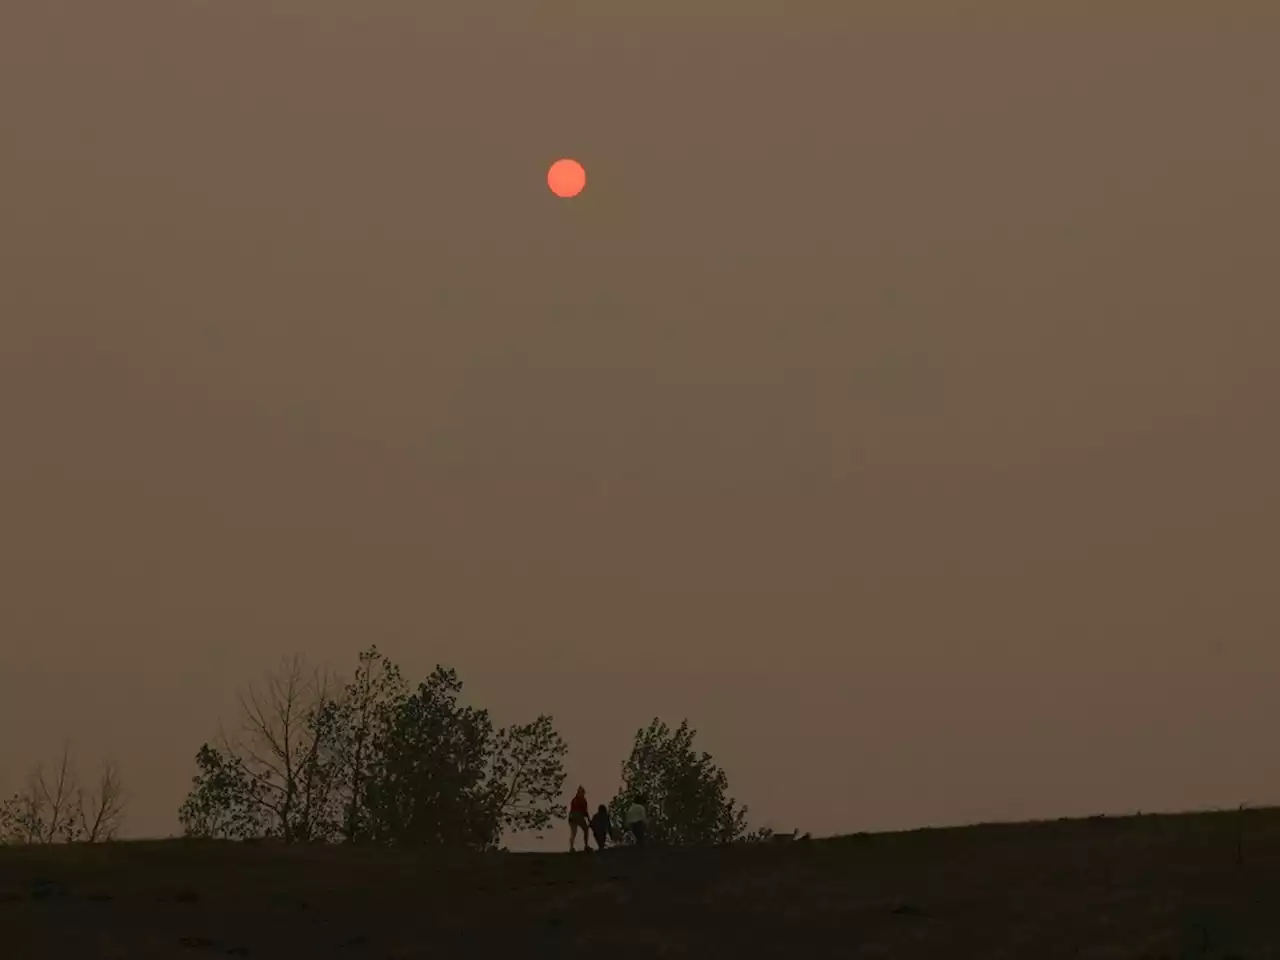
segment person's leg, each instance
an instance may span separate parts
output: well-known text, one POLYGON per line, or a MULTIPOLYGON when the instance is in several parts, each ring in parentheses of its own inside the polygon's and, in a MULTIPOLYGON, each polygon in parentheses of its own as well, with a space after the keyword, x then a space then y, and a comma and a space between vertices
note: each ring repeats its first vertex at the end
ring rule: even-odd
POLYGON ((637 846, 645 846, 645 840, 646 824, 642 821, 632 825, 633 833, 635 837, 637 846))
POLYGON ((576 840, 578 829, 578 824, 577 819, 571 816, 569 823, 570 827, 570 837, 569 848, 570 852, 575 852, 576 840))

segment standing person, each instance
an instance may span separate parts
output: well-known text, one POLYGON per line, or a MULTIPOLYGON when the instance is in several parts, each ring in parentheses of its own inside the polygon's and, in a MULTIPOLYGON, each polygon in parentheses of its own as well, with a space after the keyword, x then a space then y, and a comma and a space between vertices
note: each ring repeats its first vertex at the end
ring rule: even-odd
POLYGON ((597 850, 603 851, 607 844, 613 831, 612 830, 609 812, 605 805, 600 805, 590 824, 593 833, 596 840, 597 850))
POLYGON ((635 840, 637 846, 643 847, 645 844, 647 828, 647 797, 640 795, 635 798, 626 815, 626 822, 635 840))
POLYGON ((577 835, 580 830, 583 835, 583 852, 589 850, 589 837, 588 820, 589 808, 584 787, 579 786, 575 795, 570 805, 569 822, 571 832, 569 850, 574 853, 577 835))

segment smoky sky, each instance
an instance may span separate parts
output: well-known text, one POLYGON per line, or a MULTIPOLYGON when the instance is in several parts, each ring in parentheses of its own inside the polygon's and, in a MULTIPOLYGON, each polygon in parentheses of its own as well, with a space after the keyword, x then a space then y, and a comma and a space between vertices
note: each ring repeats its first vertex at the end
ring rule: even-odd
POLYGON ((1275 689, 1280 678, 1280 385, 1280 186, 1280 14, 1271 3, 612 2, 5 0, 0 28, 0 787, 70 739, 86 773, 100 755, 116 757, 132 797, 131 834, 172 833, 198 745, 234 719, 235 691, 295 652, 348 673, 358 650, 375 642, 414 677, 449 664, 501 723, 550 711, 572 747, 569 782, 606 801, 637 726, 688 717, 758 823, 825 833, 943 823, 1277 801, 1275 689), (546 190, 546 165, 563 155, 586 164, 587 191, 567 202, 546 190))

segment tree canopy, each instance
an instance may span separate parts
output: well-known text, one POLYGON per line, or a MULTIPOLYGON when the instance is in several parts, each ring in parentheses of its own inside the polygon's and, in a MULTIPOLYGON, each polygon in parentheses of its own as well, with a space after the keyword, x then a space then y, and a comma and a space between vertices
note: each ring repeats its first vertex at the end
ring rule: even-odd
POLYGON ((649 836, 654 843, 674 846, 718 844, 763 837, 766 832, 749 833, 746 820, 747 808, 728 795, 728 777, 709 753, 697 751, 694 746, 695 731, 685 719, 675 730, 656 717, 649 725, 637 731, 630 756, 622 763, 622 787, 610 805, 614 818, 622 818, 634 800, 643 797, 646 801, 649 836))
POLYGON ((196 755, 198 773, 178 816, 188 835, 229 838, 276 837, 287 843, 339 841, 493 848, 506 832, 543 829, 564 813, 559 801, 565 778, 563 761, 568 749, 549 716, 497 729, 488 711, 461 702, 462 683, 455 671, 439 666, 411 692, 397 667, 372 646, 361 654, 353 679, 338 690, 318 675, 306 676, 299 660, 291 661, 258 692, 251 688, 240 700, 242 722, 238 737, 221 736, 216 745, 204 744, 196 755))

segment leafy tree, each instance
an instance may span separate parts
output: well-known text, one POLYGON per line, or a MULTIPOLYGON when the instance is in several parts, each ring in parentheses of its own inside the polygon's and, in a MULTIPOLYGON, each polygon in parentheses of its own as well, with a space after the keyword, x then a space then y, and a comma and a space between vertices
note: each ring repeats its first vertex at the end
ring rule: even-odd
POLYGON ((259 783, 250 773, 241 757, 226 753, 206 743, 199 750, 196 757, 199 773, 192 778, 193 788, 179 810, 179 820, 186 836, 225 839, 251 839, 271 834, 272 825, 259 783))
POLYGON ((17 821, 19 813, 19 800, 16 795, 0 802, 0 845, 7 845, 21 842, 22 832, 17 821))
POLYGON ((454 671, 438 666, 413 694, 398 703, 376 754, 367 790, 369 824, 372 838, 385 843, 488 847, 497 831, 494 806, 486 782, 487 765, 494 745, 494 730, 487 711, 459 704, 462 683, 454 671))
POLYGON ((46 842, 44 838, 51 833, 46 828, 45 806, 43 798, 29 783, 28 787, 5 801, 0 807, 0 842, 7 844, 32 844, 46 842))
POLYGON ((550 826, 553 820, 565 817, 563 805, 559 803, 566 777, 563 762, 569 748, 554 727, 552 716, 542 714, 531 723, 509 727, 499 731, 494 737, 488 772, 489 796, 497 820, 498 832, 541 831, 550 826))
POLYGON ((386 742, 398 712, 403 709, 408 694, 398 666, 384 657, 374 645, 360 654, 354 678, 344 689, 340 699, 327 703, 325 708, 332 712, 334 726, 331 759, 335 766, 335 783, 342 808, 341 836, 349 842, 366 839, 368 832, 368 793, 381 748, 386 742))
POLYGON ((693 744, 695 732, 685 719, 675 731, 656 717, 648 726, 637 731, 630 756, 622 765, 622 789, 610 804, 612 816, 620 822, 635 798, 646 797, 649 837, 656 843, 679 846, 729 843, 758 836, 748 832, 746 820, 747 809, 728 795, 728 778, 709 753, 696 751, 693 744))

